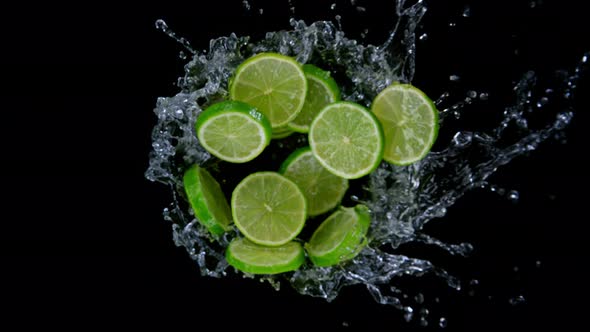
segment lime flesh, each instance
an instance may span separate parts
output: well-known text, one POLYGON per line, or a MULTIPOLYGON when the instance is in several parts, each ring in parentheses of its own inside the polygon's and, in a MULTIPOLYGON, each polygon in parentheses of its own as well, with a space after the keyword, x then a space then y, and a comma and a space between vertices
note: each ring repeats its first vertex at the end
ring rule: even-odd
POLYGON ((242 163, 250 161, 258 156, 265 148, 269 144, 271 137, 271 129, 270 124, 264 115, 260 113, 252 106, 241 102, 231 101, 225 101, 211 106, 201 113, 197 119, 196 128, 197 136, 201 145, 210 153, 223 160, 235 163, 242 163))
POLYGON ((269 246, 277 246, 285 244, 295 238, 303 228, 306 218, 307 204, 303 193, 294 182, 276 172, 258 172, 248 176, 239 183, 233 191, 231 205, 234 222, 242 234, 254 243, 269 246))
POLYGON ((308 146, 297 150, 290 155, 281 166, 280 171, 283 175, 295 182, 303 192, 307 200, 308 206, 308 216, 316 216, 326 212, 336 207, 342 199, 348 187, 348 180, 333 174, 321 165, 313 155, 312 151, 308 146))
POLYGON ((275 53, 261 53, 244 61, 236 70, 235 74, 231 80, 229 92, 231 99, 245 102, 254 106, 270 120, 272 128, 285 126, 296 117, 302 109, 307 91, 307 81, 300 64, 290 57, 275 53))
POLYGON ((390 163, 398 165, 408 165, 425 157, 430 150, 436 139, 438 131, 438 112, 434 104, 423 92, 411 85, 395 83, 385 89, 374 99, 371 109, 383 126, 385 137, 384 160, 390 163))
POLYGON ((313 65, 305 64, 303 68, 308 84, 308 88, 305 102, 301 111, 295 119, 288 124, 288 127, 295 131, 303 133, 308 133, 310 124, 318 113, 326 106, 332 103, 340 100, 340 92, 336 83, 328 71, 325 71, 313 65))
POLYGON ((315 118, 311 125, 309 135, 309 142, 314 155, 323 166, 334 174, 347 179, 355 179, 366 175, 373 171, 380 164, 383 155, 384 139, 382 128, 377 118, 365 108, 357 104, 349 102, 336 102, 325 107, 315 118))
POLYGON ((367 206, 362 205, 357 205, 356 207, 350 208, 342 207, 327 218, 316 230, 309 241, 305 246, 311 261, 317 266, 330 266, 355 257, 366 244, 365 237, 369 227, 370 221, 370 217, 367 206))

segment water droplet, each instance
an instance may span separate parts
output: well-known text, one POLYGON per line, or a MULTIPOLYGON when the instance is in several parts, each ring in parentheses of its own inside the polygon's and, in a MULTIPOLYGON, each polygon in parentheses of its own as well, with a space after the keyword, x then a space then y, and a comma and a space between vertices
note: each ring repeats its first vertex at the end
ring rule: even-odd
POLYGON ((414 301, 418 304, 422 304, 424 301, 424 297, 422 293, 418 293, 414 298, 414 301))
POLYGON ((455 82, 461 81, 460 80, 460 76, 453 74, 449 76, 449 80, 455 82))
POLYGON ((358 0, 350 0, 350 4, 353 6, 355 6, 356 5, 356 1, 358 0))
POLYGON ((508 194, 508 197, 511 201, 515 202, 519 200, 519 192, 515 190, 510 190, 508 194))
POLYGON ((471 9, 470 7, 466 5, 463 10, 462 16, 467 18, 471 16, 471 9))
POLYGON ((248 12, 251 8, 250 3, 246 0, 243 0, 242 3, 243 6, 248 12))
POLYGON ((464 147, 468 145, 472 142, 473 137, 473 133, 465 131, 466 132, 460 131, 455 134, 453 138, 453 144, 458 147, 464 147))
POLYGON ((540 268, 542 264, 543 263, 539 260, 538 259, 535 263, 535 267, 538 268, 540 268))
POLYGON ((364 29, 362 33, 361 32, 361 37, 364 38, 366 38, 367 35, 369 30, 368 29, 364 29))
POLYGON ((264 9, 262 8, 259 9, 259 14, 262 15, 263 15, 264 11, 264 9))
POLYGON ((530 1, 529 3, 529 7, 531 8, 535 8, 537 5, 536 1, 530 1))
POLYGON ((515 306, 523 304, 527 301, 526 300, 523 295, 520 295, 513 297, 508 300, 509 304, 513 306, 515 306))
POLYGON ((439 327, 442 328, 446 328, 447 326, 447 319, 445 317, 441 317, 439 320, 439 327))
POLYGON ((414 311, 412 307, 406 306, 408 307, 404 307, 404 312, 403 316, 406 322, 410 322, 412 320, 413 316, 413 311, 414 311))
POLYGON ((544 106, 548 103, 548 99, 547 97, 543 97, 539 99, 536 104, 537 107, 540 108, 544 106))
POLYGON ((332 3, 330 6, 331 11, 332 10, 335 10, 336 7, 336 3, 332 3))
POLYGON ((155 25, 156 29, 164 31, 166 31, 168 27, 164 20, 160 19, 158 19, 155 21, 155 25))
POLYGON ((450 92, 445 92, 436 100, 435 104, 438 106, 448 98, 450 94, 448 93, 450 92))
POLYGON ((524 129, 528 128, 528 121, 524 118, 518 118, 516 121, 517 126, 524 129))
POLYGON ((519 271, 519 267, 518 266, 514 266, 513 268, 513 272, 518 272, 519 271))
POLYGON ((343 327, 349 327, 349 323, 347 321, 343 321, 342 324, 343 327))
POLYGON ((584 63, 588 62, 588 57, 589 59, 588 54, 587 56, 586 54, 582 57, 581 62, 584 63))
POLYGON ((356 8, 357 12, 365 12, 366 10, 366 8, 361 6, 357 6, 356 8))
POLYGON ((428 326, 428 322, 426 318, 424 317, 420 317, 419 324, 422 327, 426 327, 428 326))
POLYGON ((180 51, 179 54, 179 58, 184 60, 188 57, 187 56, 184 51, 180 51))
POLYGON ((449 27, 456 27, 456 22, 449 22, 448 26, 449 24, 449 27))
POLYGON ((419 38, 420 41, 425 41, 429 38, 428 37, 427 33, 424 33, 420 35, 419 38))
POLYGON ((477 92, 473 90, 471 90, 467 92, 467 96, 470 98, 476 98, 477 96, 477 92))
POLYGON ((432 209, 434 210, 433 211, 433 216, 440 218, 444 217, 446 215, 447 209, 443 206, 432 209))

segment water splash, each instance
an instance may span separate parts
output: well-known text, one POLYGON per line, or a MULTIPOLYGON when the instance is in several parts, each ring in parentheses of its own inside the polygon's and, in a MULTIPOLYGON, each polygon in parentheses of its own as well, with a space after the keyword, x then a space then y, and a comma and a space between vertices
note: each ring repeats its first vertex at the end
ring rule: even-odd
MULTIPOLYGON (((540 143, 562 132, 572 120, 573 112, 569 107, 573 90, 581 72, 586 68, 588 55, 584 55, 573 74, 564 73, 563 85, 542 96, 531 94, 536 88, 536 74, 528 71, 514 87, 515 103, 504 108, 503 118, 492 131, 459 131, 423 160, 410 166, 400 167, 384 163, 368 177, 361 188, 347 195, 350 201, 363 203, 370 207, 373 222, 369 232, 370 244, 356 258, 342 265, 322 268, 307 264, 297 271, 277 276, 259 278, 278 288, 281 281, 285 281, 302 294, 333 300, 343 287, 362 283, 378 303, 391 305, 400 309, 408 321, 418 314, 419 324, 428 324, 425 312, 414 312, 390 286, 392 280, 404 276, 420 276, 430 273, 440 277, 455 289, 462 289, 459 281, 427 260, 395 254, 395 249, 404 243, 415 242, 439 247, 454 255, 466 256, 474 249, 469 243, 449 244, 422 233, 423 226, 431 220, 444 217, 448 209, 469 190, 491 186, 487 180, 492 174, 515 158, 536 149, 540 143), (535 110, 551 103, 562 106, 551 121, 534 128, 528 124, 535 110)), ((397 19, 393 31, 386 42, 381 45, 363 45, 349 38, 331 22, 320 21, 310 24, 292 19, 290 31, 268 32, 263 40, 255 41, 234 34, 211 40, 208 51, 194 52, 186 40, 176 37, 160 19, 156 26, 186 47, 194 56, 185 67, 185 75, 179 79, 180 92, 176 96, 159 98, 154 111, 158 120, 152 135, 152 150, 146 177, 150 180, 169 185, 174 200, 164 211, 164 219, 172 223, 175 244, 186 248, 189 254, 197 263, 202 274, 211 277, 224 277, 230 270, 223 253, 230 239, 237 234, 234 230, 215 242, 195 218, 185 199, 181 180, 184 169, 195 163, 208 167, 218 175, 223 185, 232 182, 217 170, 224 166, 200 146, 194 131, 194 123, 203 108, 228 96, 227 87, 229 78, 240 63, 253 54, 270 51, 292 56, 302 63, 313 63, 332 72, 341 85, 343 99, 368 106, 377 93, 393 82, 412 82, 415 66, 416 29, 427 8, 421 0, 408 6, 404 0, 397 0, 395 14, 397 19)), ((435 102, 441 109, 442 132, 446 123, 460 116, 467 106, 476 100, 484 102, 489 98, 486 92, 469 91, 461 101, 447 106, 451 94, 445 93, 435 102)), ((269 161, 280 162, 287 151, 306 144, 305 136, 295 135, 271 145, 269 161)), ((518 200, 518 191, 508 191, 509 199, 518 200)), ((440 318, 439 327, 445 327, 447 323, 445 318, 440 318)))

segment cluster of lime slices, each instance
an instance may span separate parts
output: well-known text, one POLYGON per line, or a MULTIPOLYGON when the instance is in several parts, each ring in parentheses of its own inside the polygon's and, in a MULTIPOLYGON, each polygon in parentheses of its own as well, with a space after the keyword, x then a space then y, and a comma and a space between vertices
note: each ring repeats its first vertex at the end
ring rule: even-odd
POLYGON ((283 162, 277 172, 255 172, 245 177, 233 190, 229 205, 220 185, 205 168, 194 165, 184 173, 184 186, 188 200, 197 218, 215 238, 221 236, 235 225, 240 235, 233 239, 226 250, 227 263, 244 272, 255 274, 275 274, 296 270, 308 260, 316 266, 331 266, 354 258, 367 243, 367 234, 371 222, 369 209, 363 205, 344 207, 340 205, 348 188, 348 180, 360 178, 369 174, 384 160, 395 165, 408 165, 425 157, 432 147, 438 133, 438 112, 430 99, 413 85, 395 83, 380 92, 373 102, 370 110, 356 103, 340 100, 340 90, 329 72, 310 64, 302 65, 289 57, 274 53, 261 53, 248 59, 239 66, 229 84, 229 100, 211 105, 199 115, 195 128, 199 143, 216 158, 233 163, 245 163, 253 160, 263 152, 272 139, 281 139, 296 133, 308 134, 308 146, 293 151, 283 162), (309 218, 327 214, 306 243, 298 237, 309 218))

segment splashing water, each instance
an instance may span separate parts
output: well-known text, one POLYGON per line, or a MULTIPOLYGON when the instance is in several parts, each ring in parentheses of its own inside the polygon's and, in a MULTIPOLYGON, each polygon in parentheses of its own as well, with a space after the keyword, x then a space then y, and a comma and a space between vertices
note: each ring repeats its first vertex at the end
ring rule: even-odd
MULTIPOLYGON (((423 226, 431 220, 445 216, 447 209, 468 191, 475 188, 493 188, 486 180, 499 168, 517 157, 536 149, 541 142, 561 134, 573 117, 569 104, 573 90, 581 72, 586 69, 588 56, 585 55, 573 74, 566 73, 559 91, 551 91, 551 101, 546 94, 533 98, 532 92, 536 86, 536 74, 528 71, 514 87, 516 102, 506 108, 499 124, 491 131, 457 131, 449 142, 439 142, 442 147, 430 153, 425 159, 410 166, 400 167, 384 163, 355 190, 349 191, 347 201, 360 202, 370 207, 372 218, 369 245, 356 258, 339 266, 319 268, 307 263, 298 271, 277 276, 260 277, 278 289, 281 282, 287 282, 300 293, 334 300, 342 287, 363 283, 377 302, 403 309, 408 320, 415 314, 412 308, 405 305, 390 285, 392 280, 401 276, 421 276, 429 272, 441 276, 452 288, 461 289, 459 281, 429 261, 394 253, 403 243, 416 242, 441 247, 451 254, 465 256, 474 248, 468 243, 453 244, 445 243, 422 232, 423 226), (553 101, 564 107, 545 125, 533 128, 528 119, 540 108, 553 101)), ((291 19, 291 31, 268 32, 263 40, 255 41, 234 34, 212 40, 208 52, 194 52, 185 39, 176 37, 194 56, 185 67, 185 76, 179 79, 180 92, 176 96, 159 98, 155 110, 157 122, 152 135, 153 143, 146 178, 169 185, 174 199, 164 211, 164 219, 172 223, 175 244, 186 248, 205 276, 222 277, 232 270, 224 259, 224 249, 236 230, 213 242, 208 233, 195 218, 185 199, 181 176, 187 167, 195 163, 209 167, 219 176, 223 186, 233 182, 218 170, 224 166, 201 147, 194 132, 194 124, 200 112, 212 103, 227 98, 228 81, 237 66, 248 57, 261 52, 277 52, 295 57, 300 63, 313 63, 332 72, 341 86, 343 99, 368 106, 377 93, 395 81, 412 82, 415 66, 416 28, 427 9, 422 0, 406 6, 406 0, 396 0, 397 24, 387 41, 380 46, 364 45, 346 37, 333 23, 321 21, 310 24, 291 19)), ((486 92, 469 91, 461 102, 442 108, 448 98, 448 92, 435 102, 441 110, 441 131, 445 130, 444 123, 460 117, 462 110, 473 102, 488 100, 486 92)), ((269 148, 270 160, 280 161, 287 152, 306 144, 306 137, 295 135, 280 141, 274 141, 269 148)), ((518 201, 519 192, 507 190, 507 198, 518 201)), ((155 23, 168 34, 172 33, 162 20, 155 23)), ((439 321, 439 327, 445 327, 447 323, 444 317, 439 321)), ((466 6, 463 16, 471 16, 470 10, 466 6)), ((452 74, 451 81, 459 80, 458 76, 452 74)), ((425 33, 418 39, 427 39, 425 33)))

